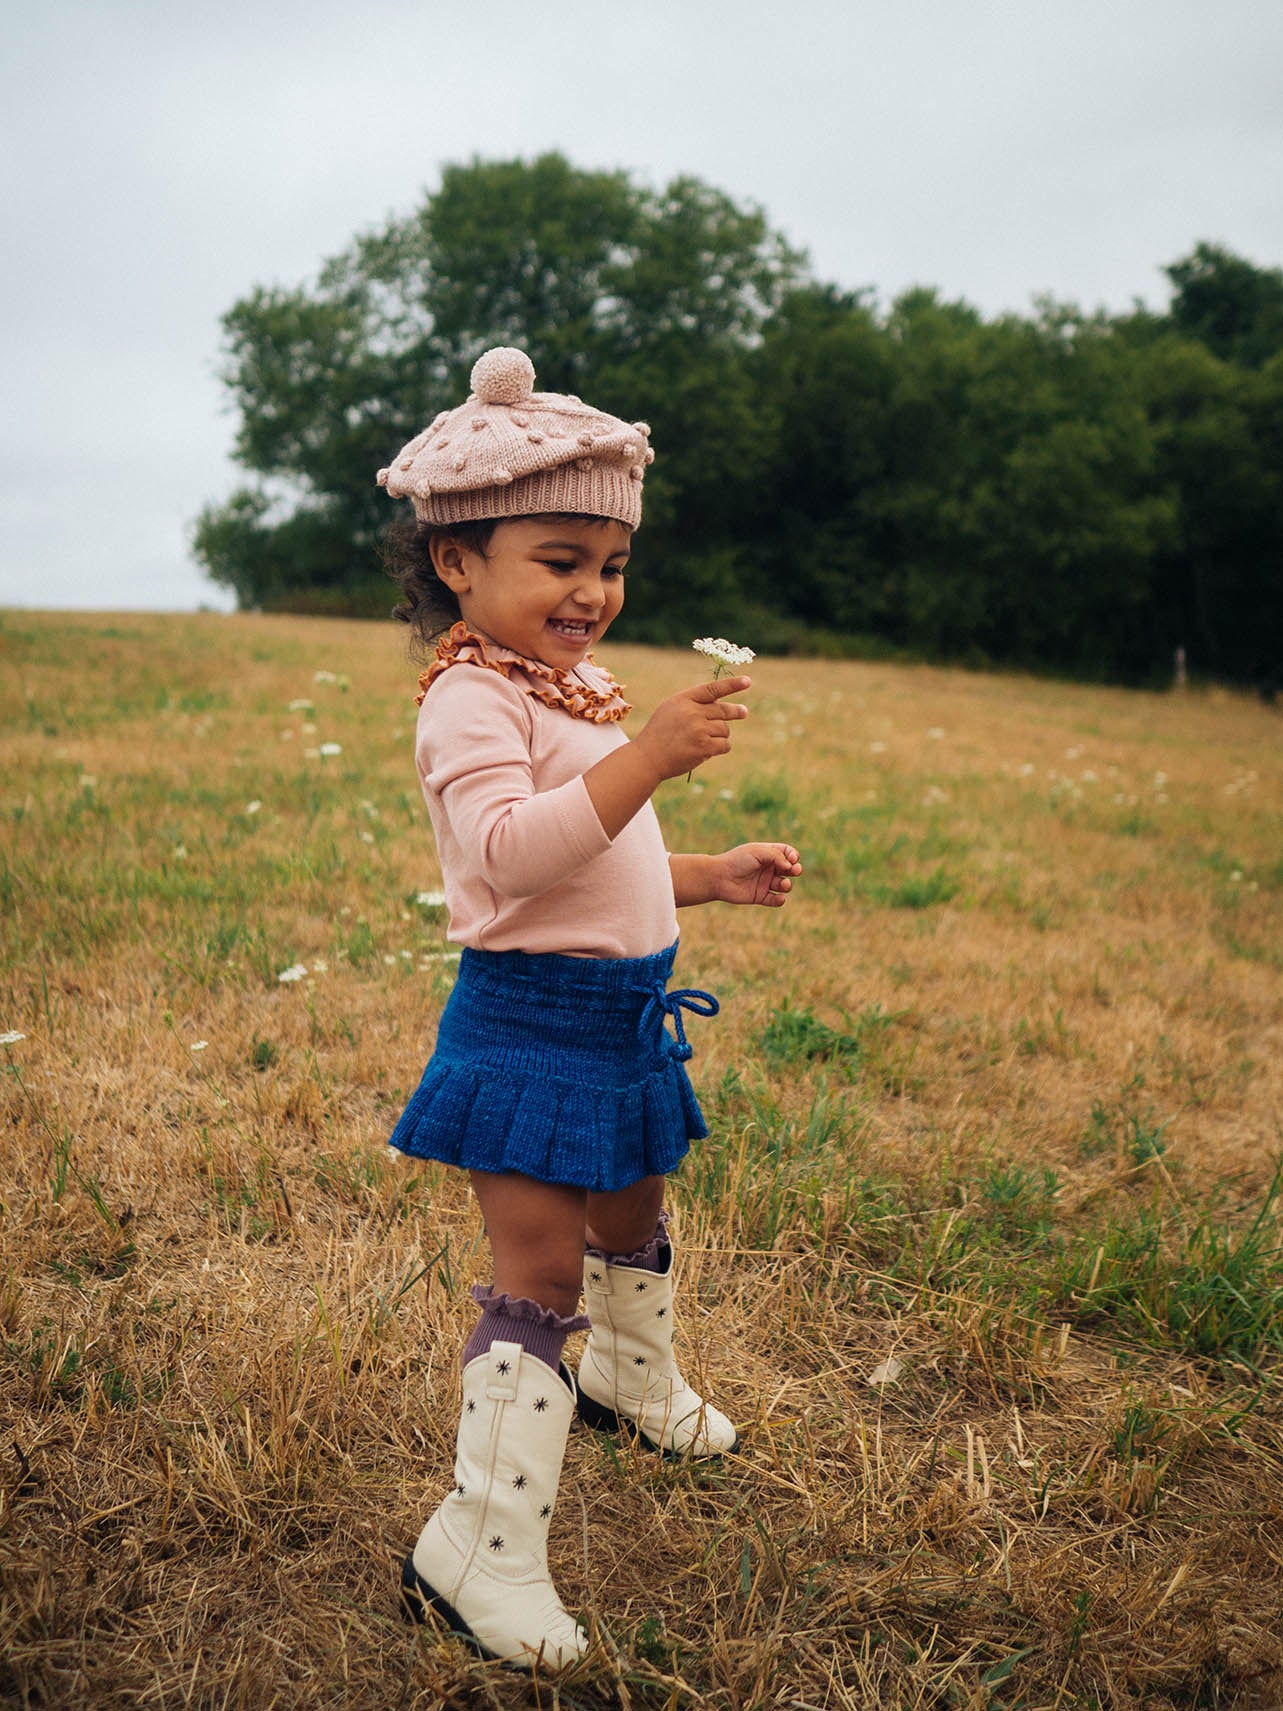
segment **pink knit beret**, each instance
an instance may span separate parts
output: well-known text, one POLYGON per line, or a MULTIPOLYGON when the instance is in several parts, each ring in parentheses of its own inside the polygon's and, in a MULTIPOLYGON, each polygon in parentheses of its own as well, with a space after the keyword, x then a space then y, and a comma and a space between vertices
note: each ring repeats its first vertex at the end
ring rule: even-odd
POLYGON ((472 393, 464 404, 440 414, 401 450, 390 466, 379 471, 377 479, 393 497, 409 497, 420 520, 442 525, 469 520, 564 513, 611 517, 635 529, 641 520, 641 490, 645 468, 653 459, 646 423, 629 424, 587 406, 578 397, 532 391, 536 372, 529 357, 517 348, 495 347, 482 354, 471 371, 472 393))

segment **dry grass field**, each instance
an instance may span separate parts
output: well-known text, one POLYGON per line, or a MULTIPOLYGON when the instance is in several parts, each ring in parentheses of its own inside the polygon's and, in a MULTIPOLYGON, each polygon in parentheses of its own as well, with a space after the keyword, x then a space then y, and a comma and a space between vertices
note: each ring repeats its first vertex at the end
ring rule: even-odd
MULTIPOLYGON (((924 668, 762 660, 734 755, 659 794, 672 846, 715 849, 751 836, 788 836, 808 866, 786 911, 696 909, 683 916, 682 982, 719 993, 722 1018, 691 1024, 694 1077, 712 1128, 671 1189, 682 1255, 683 1361, 744 1428, 740 1454, 695 1470, 650 1459, 576 1427, 552 1539, 559 1586, 598 1635, 591 1657, 563 1680, 519 1678, 396 1616, 398 1561, 448 1481, 468 1285, 484 1275, 483 1237, 465 1186, 388 1153, 386 1135, 420 1072, 453 971, 410 751, 415 673, 394 625, 255 617, 14 614, 0 618, 3 1119, 0 1153, 0 1702, 27 1707, 636 1707, 960 1709, 1283 1706, 1283 1136, 1283 712, 1215 691, 1160 696, 924 668)), ((640 711, 697 674, 695 656, 606 647, 640 711)))

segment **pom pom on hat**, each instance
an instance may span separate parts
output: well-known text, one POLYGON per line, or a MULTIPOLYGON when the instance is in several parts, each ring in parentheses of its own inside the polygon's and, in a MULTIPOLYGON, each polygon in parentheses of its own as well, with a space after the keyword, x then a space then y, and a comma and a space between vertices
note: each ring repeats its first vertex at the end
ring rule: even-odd
POLYGON ((470 379, 473 393, 482 403, 513 405, 530 397, 534 387, 535 369, 527 353, 513 347, 495 347, 483 354, 473 366, 470 379))
POLYGON ((654 454, 644 443, 650 429, 643 421, 630 424, 583 403, 577 396, 534 392, 535 368, 527 353, 513 347, 496 347, 484 352, 471 369, 472 395, 454 410, 437 414, 430 426, 404 446, 390 467, 379 471, 378 480, 392 497, 410 497, 420 520, 435 524, 563 512, 615 518, 636 529, 641 517, 641 479, 654 454))

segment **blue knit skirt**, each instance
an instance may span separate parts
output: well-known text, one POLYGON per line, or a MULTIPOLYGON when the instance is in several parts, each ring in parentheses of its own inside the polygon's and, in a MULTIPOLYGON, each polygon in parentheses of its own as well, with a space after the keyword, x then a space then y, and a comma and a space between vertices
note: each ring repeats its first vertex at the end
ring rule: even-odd
POLYGON ((489 1172, 524 1174, 549 1182, 608 1192, 674 1169, 693 1140, 708 1133, 683 1064, 691 1056, 680 1011, 713 1016, 719 1006, 708 993, 667 990, 677 946, 640 959, 597 959, 464 949, 455 986, 441 1017, 434 1053, 390 1141, 408 1155, 489 1172))

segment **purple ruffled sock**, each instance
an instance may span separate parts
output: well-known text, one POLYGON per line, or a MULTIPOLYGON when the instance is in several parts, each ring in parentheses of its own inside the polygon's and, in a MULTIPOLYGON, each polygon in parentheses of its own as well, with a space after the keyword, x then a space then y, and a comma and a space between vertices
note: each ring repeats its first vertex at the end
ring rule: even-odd
POLYGON ((498 1341, 517 1342, 529 1353, 557 1372, 566 1339, 572 1332, 590 1329, 590 1320, 582 1313, 564 1317, 528 1298, 514 1298, 506 1293, 495 1294, 492 1286, 478 1286, 471 1289, 472 1298, 482 1307, 482 1314, 462 1351, 461 1362, 464 1367, 486 1352, 498 1341))
POLYGON ((600 1260, 608 1265, 623 1266, 660 1274, 666 1272, 670 1262, 669 1217, 666 1211, 661 1211, 654 1236, 644 1246, 632 1253, 615 1253, 590 1246, 585 1249, 587 1255, 600 1260))

